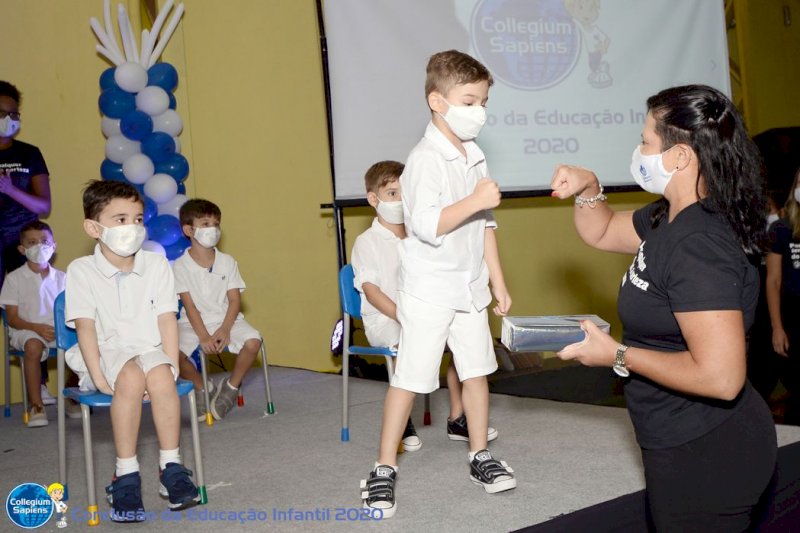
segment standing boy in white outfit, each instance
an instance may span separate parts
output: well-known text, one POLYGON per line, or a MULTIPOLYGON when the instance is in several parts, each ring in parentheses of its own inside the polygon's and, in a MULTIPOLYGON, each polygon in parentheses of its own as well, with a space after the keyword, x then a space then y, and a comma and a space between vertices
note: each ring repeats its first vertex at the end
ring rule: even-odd
POLYGON ((106 491, 112 505, 111 520, 121 522, 138 522, 146 519, 141 494, 141 480, 136 450, 141 418, 143 398, 150 398, 152 415, 159 443, 159 462, 160 494, 169 498, 169 509, 178 510, 198 503, 200 497, 191 477, 192 473, 182 466, 179 450, 180 426, 180 403, 175 383, 178 373, 178 335, 176 317, 177 307, 172 272, 164 255, 140 249, 147 235, 143 222, 144 203, 137 190, 128 183, 113 181, 92 181, 83 193, 84 231, 98 241, 93 254, 74 260, 67 269, 65 308, 66 323, 77 330, 78 343, 66 352, 65 361, 79 377, 81 389, 99 391, 113 396, 110 412, 117 458, 115 474, 106 491))
MULTIPOLYGON (((208 200, 192 199, 182 205, 179 212, 180 221, 185 235, 190 238, 192 245, 173 265, 175 277, 175 290, 184 305, 178 322, 180 342, 180 370, 182 378, 192 380, 199 389, 208 386, 213 390, 213 384, 203 384, 201 376, 188 358, 198 346, 207 354, 219 353, 227 349, 238 354, 234 368, 229 378, 218 384, 210 406, 211 413, 216 420, 220 420, 227 415, 236 403, 241 383, 247 371, 253 364, 261 347, 261 335, 245 320, 241 311, 241 293, 245 288, 245 284, 239 272, 238 264, 233 257, 220 251, 216 247, 221 235, 221 212, 218 206, 208 200)), ((205 403, 200 401, 199 417, 205 417, 205 403)))
POLYGON ((458 374, 463 384, 463 403, 469 426, 469 457, 470 479, 491 494, 517 487, 512 470, 492 457, 487 448, 489 394, 486 376, 498 369, 486 309, 492 299, 489 282, 497 302, 494 313, 505 315, 511 304, 501 268, 494 229, 496 224, 490 210, 501 202, 499 187, 490 177, 483 153, 473 141, 486 119, 485 106, 492 77, 480 62, 461 52, 451 50, 432 55, 427 66, 426 93, 431 119, 423 138, 410 153, 401 181, 407 235, 400 247, 401 266, 397 305, 397 315, 401 328, 397 367, 386 396, 378 460, 367 480, 362 481, 363 505, 387 519, 396 512, 395 483, 397 472, 397 448, 416 393, 433 393, 439 386, 438 372, 445 343, 451 349, 458 374))

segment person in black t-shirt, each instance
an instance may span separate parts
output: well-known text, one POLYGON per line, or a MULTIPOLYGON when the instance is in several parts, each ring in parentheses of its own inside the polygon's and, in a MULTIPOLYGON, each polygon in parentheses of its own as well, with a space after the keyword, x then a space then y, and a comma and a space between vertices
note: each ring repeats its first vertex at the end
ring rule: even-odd
POLYGON ((20 127, 20 109, 21 95, 17 88, 9 82, 0 81, 0 282, 1 287, 5 273, 13 270, 24 264, 24 258, 18 252, 20 228, 27 223, 49 214, 51 207, 51 200, 48 169, 38 148, 30 144, 19 141, 14 138, 20 127))
POLYGON ((667 89, 649 98, 641 144, 633 151, 631 176, 644 190, 664 197, 634 212, 613 212, 605 202, 606 198, 595 174, 585 168, 562 165, 557 167, 552 181, 553 196, 564 198, 575 195, 575 226, 581 238, 589 245, 602 250, 635 255, 619 286, 618 309, 623 326, 622 345, 588 321, 583 323, 586 340, 567 347, 557 354, 564 359, 575 359, 588 366, 607 366, 623 377, 628 408, 642 454, 651 527, 659 531, 744 531, 759 520, 774 475, 777 452, 776 434, 768 406, 746 380, 746 333, 753 320, 759 291, 759 276, 744 252, 758 253, 766 242, 764 210, 758 152, 732 102, 718 90, 700 84, 667 89))
POLYGON ((767 278, 766 287, 767 301, 772 329, 772 345, 775 352, 787 360, 781 379, 789 394, 784 419, 785 424, 800 425, 800 171, 799 169, 785 206, 786 217, 778 220, 771 226, 769 231, 771 246, 767 258, 767 278))

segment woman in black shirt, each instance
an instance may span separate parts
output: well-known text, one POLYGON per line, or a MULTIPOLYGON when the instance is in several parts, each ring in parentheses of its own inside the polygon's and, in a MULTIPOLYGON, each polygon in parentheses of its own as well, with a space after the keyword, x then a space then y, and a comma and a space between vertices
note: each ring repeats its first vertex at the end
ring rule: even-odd
POLYGON ((625 379, 626 400, 643 459, 651 525, 659 531, 745 531, 757 519, 758 505, 773 475, 777 452, 776 435, 768 407, 746 380, 745 333, 753 321, 759 286, 758 274, 744 253, 760 251, 765 243, 765 224, 758 152, 731 101, 716 89, 699 85, 669 88, 648 99, 648 111, 640 143, 633 152, 631 174, 641 188, 664 197, 636 211, 614 212, 607 206, 597 176, 587 169, 562 165, 557 168, 552 181, 553 195, 562 199, 575 194, 575 226, 582 240, 600 250, 636 255, 622 280, 617 304, 624 331, 621 345, 590 322, 584 323, 585 341, 566 347, 558 356, 592 366, 608 366, 625 379))

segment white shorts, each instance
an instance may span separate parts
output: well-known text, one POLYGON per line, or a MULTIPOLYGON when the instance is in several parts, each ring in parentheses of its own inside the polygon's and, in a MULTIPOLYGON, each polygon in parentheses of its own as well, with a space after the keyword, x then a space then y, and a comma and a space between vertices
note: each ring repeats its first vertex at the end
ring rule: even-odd
POLYGON ((439 370, 444 349, 447 344, 453 355, 453 361, 460 380, 464 381, 468 379, 491 374, 498 368, 486 309, 480 311, 473 307, 469 312, 458 311, 426 302, 402 292, 398 292, 397 312, 401 327, 400 342, 394 375, 391 381, 392 386, 418 393, 429 393, 439 389, 439 370))
MULTIPOLYGON (((228 351, 235 354, 239 353, 247 340, 254 339, 261 340, 261 336, 259 332, 250 325, 244 318, 235 321, 231 329, 230 336, 230 342, 228 346, 228 351)), ((189 357, 200 344, 199 338, 193 329, 190 323, 186 322, 183 323, 179 322, 179 347, 181 352, 189 357)), ((211 335, 221 326, 222 322, 214 322, 205 324, 207 330, 211 335)))
POLYGON ((367 317, 362 317, 364 328, 367 339, 371 346, 376 347, 385 347, 396 348, 400 339, 400 324, 386 315, 378 314, 367 317))
MULTIPOLYGON (((114 389, 118 375, 124 366, 132 358, 140 368, 145 376, 154 368, 163 364, 169 365, 175 380, 178 376, 178 369, 169 356, 159 349, 154 349, 141 354, 131 354, 109 347, 102 347, 101 352, 100 365, 102 373, 110 387, 114 389)), ((83 357, 76 345, 65 354, 65 360, 68 365, 78 376, 80 390, 87 391, 97 390, 83 359, 83 357)))
POLYGON ((44 344, 45 348, 43 349, 40 361, 44 361, 48 359, 49 355, 49 349, 56 347, 55 340, 49 343, 43 338, 32 330, 20 329, 22 330, 13 329, 9 329, 9 342, 12 349, 24 351, 24 347, 27 342, 32 339, 36 339, 40 341, 44 344))

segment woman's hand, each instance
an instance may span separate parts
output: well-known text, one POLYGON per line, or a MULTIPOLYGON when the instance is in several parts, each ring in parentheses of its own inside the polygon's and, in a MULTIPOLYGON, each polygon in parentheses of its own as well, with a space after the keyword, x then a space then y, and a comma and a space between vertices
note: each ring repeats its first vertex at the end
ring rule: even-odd
POLYGON ((599 329, 598 326, 591 321, 586 320, 581 322, 581 329, 587 334, 583 341, 569 345, 556 354, 561 360, 576 360, 586 366, 594 367, 601 366, 612 367, 614 362, 616 351, 619 344, 614 338, 599 329))
POLYGON ((782 328, 774 328, 772 335, 772 346, 774 351, 781 356, 788 357, 789 341, 784 329, 782 328))
POLYGON ((560 199, 564 199, 574 195, 582 195, 582 193, 591 187, 588 193, 591 197, 600 192, 597 176, 590 170, 583 167, 562 164, 556 167, 551 183, 552 196, 560 199))

